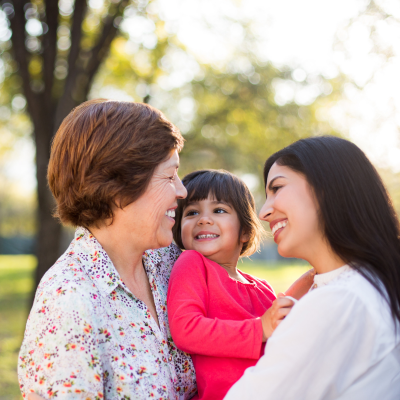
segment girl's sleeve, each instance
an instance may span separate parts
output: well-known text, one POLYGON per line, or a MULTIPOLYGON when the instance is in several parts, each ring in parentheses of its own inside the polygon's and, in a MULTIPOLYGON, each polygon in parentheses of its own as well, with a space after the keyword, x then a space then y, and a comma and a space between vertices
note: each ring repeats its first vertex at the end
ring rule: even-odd
POLYGON ((282 322, 269 339, 264 354, 255 366, 247 369, 242 377, 230 390, 224 400, 239 400, 252 399, 279 400, 299 399, 328 400, 335 399, 370 367, 377 331, 374 322, 365 305, 353 294, 342 289, 330 288, 320 288, 308 294, 294 306, 291 312, 282 322))
POLYGON ((241 320, 223 320, 215 318, 208 318, 207 314, 209 300, 207 282, 207 271, 201 255, 193 251, 186 251, 180 256, 172 271, 168 291, 168 316, 172 338, 179 349, 191 354, 199 354, 218 357, 228 357, 258 359, 261 355, 262 339, 263 332, 260 318, 241 320))

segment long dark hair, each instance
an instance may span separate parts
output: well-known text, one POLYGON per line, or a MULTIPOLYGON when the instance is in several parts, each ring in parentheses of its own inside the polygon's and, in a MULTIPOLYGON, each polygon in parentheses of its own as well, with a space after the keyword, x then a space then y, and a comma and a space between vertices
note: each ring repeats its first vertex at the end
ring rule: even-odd
POLYGON ((331 136, 320 136, 300 140, 270 156, 264 166, 264 181, 267 182, 268 173, 275 162, 281 166, 286 166, 304 175, 314 192, 319 205, 320 221, 325 236, 334 252, 342 259, 366 278, 382 295, 388 301, 394 320, 400 320, 400 227, 399 220, 385 187, 378 173, 366 156, 356 145, 346 140, 331 136), (382 290, 382 283, 386 290, 387 294, 382 290))

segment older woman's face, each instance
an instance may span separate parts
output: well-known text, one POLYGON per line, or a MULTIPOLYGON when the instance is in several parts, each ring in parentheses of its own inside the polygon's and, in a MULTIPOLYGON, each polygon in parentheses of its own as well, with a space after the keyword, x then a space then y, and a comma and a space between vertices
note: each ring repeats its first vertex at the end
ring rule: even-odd
POLYGON ((187 194, 186 190, 178 176, 179 158, 178 152, 174 151, 169 159, 159 165, 156 169, 152 177, 146 192, 137 200, 122 209, 115 210, 114 215, 114 222, 119 225, 121 234, 130 235, 132 242, 141 248, 146 249, 165 247, 171 244, 173 239, 172 228, 175 222, 174 218, 178 198, 185 198, 187 194))

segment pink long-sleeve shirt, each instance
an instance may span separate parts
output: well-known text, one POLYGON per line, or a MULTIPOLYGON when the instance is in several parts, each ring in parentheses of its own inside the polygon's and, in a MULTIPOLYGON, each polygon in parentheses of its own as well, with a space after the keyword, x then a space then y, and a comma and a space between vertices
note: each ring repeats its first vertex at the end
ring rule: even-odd
POLYGON ((266 281, 258 279, 250 275, 240 272, 250 283, 243 283, 230 278, 226 270, 218 264, 206 258, 196 251, 189 250, 182 253, 174 265, 169 282, 167 302, 170 328, 173 339, 178 348, 192 355, 198 387, 198 399, 222 400, 230 388, 243 374, 245 369, 256 364, 264 350, 262 326, 260 317, 269 308, 276 297, 272 288, 266 281))

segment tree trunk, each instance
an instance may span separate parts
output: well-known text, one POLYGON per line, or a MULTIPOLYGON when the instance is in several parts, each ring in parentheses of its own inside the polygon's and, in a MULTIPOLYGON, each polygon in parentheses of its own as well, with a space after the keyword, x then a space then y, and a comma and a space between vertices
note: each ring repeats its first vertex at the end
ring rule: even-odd
POLYGON ((42 41, 44 51, 40 53, 43 61, 43 90, 35 90, 31 83, 31 75, 29 68, 31 56, 26 47, 26 10, 32 2, 31 0, 12 0, 13 11, 10 15, 9 19, 12 32, 13 56, 18 65, 18 73, 22 79, 22 89, 27 101, 27 108, 33 124, 36 150, 38 208, 38 221, 37 252, 38 265, 35 274, 35 284, 31 297, 31 305, 33 302, 36 288, 46 271, 54 264, 65 249, 60 249, 62 230, 61 224, 53 217, 55 202, 47 184, 47 168, 50 156, 51 141, 61 122, 73 108, 86 100, 94 77, 107 54, 113 40, 118 32, 119 22, 130 0, 113 0, 109 12, 103 19, 101 29, 94 46, 90 49, 81 48, 83 32, 82 26, 87 10, 87 0, 75 0, 71 31, 71 45, 68 57, 68 73, 62 93, 54 94, 53 88, 54 78, 54 71, 57 55, 57 34, 59 15, 58 2, 54 0, 45 0, 45 19, 48 29, 44 34, 42 41))
MULTIPOLYGON (((36 123, 34 134, 36 145, 36 165, 38 204, 38 220, 37 251, 36 249, 38 264, 35 273, 35 285, 31 295, 31 305, 34 299, 36 288, 44 274, 56 261, 60 255, 60 250, 59 246, 61 235, 61 225, 53 216, 55 206, 55 202, 47 184, 47 167, 49 162, 52 131, 52 124, 36 123)), ((53 117, 48 109, 47 117, 47 121, 52 121, 53 117)))

